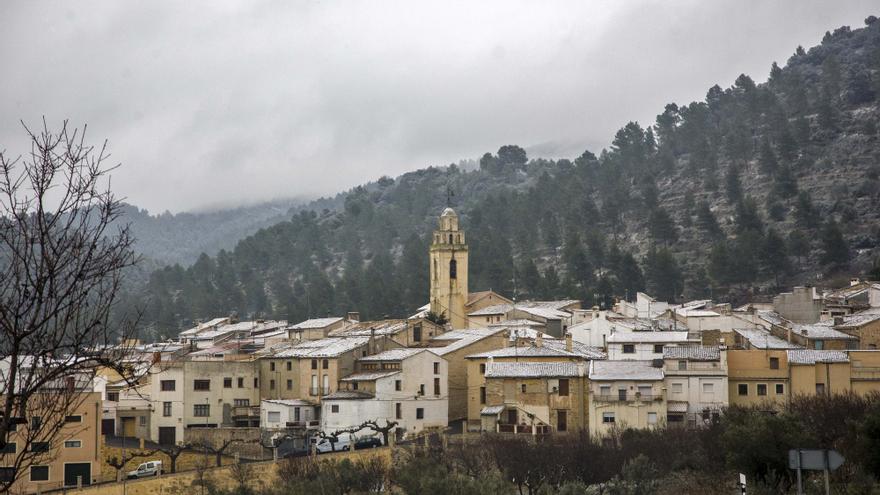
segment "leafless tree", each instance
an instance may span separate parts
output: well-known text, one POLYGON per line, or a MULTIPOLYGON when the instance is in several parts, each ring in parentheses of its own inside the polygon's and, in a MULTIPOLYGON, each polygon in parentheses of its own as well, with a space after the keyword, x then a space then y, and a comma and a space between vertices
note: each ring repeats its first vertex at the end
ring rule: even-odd
POLYGON ((127 226, 118 226, 122 205, 110 190, 109 174, 115 167, 107 167, 106 143, 98 149, 84 143, 85 130, 69 129, 66 121, 58 132, 50 131, 44 119, 42 130, 35 132, 24 125, 31 147, 29 155, 15 158, 0 150, 0 338, 0 446, 15 441, 17 453, 5 456, 8 467, 0 483, 0 493, 11 486, 32 464, 46 462, 69 429, 66 419, 87 399, 97 369, 109 368, 127 377, 133 373, 126 365, 134 322, 119 327, 108 324, 124 271, 138 260, 132 250, 133 239, 127 226))
POLYGON ((389 444, 389 434, 396 429, 399 423, 396 421, 390 421, 385 418, 385 424, 380 426, 377 420, 370 420, 363 422, 360 429, 369 429, 382 435, 383 439, 383 445, 388 446, 389 444))
POLYGON ((159 445, 156 450, 165 454, 169 459, 169 473, 176 473, 177 469, 177 460, 183 453, 191 449, 192 445, 188 443, 179 443, 181 444, 167 445, 159 445))
POLYGON ((106 461, 109 466, 113 467, 116 472, 115 478, 117 482, 121 481, 121 473, 128 461, 136 458, 149 457, 156 453, 158 450, 151 450, 147 451, 135 451, 126 453, 122 457, 112 456, 106 461))
POLYGON ((229 438, 214 442, 210 441, 200 442, 193 443, 193 447, 199 449, 203 449, 215 455, 216 459, 216 467, 222 467, 222 458, 232 446, 238 443, 258 443, 258 440, 246 440, 239 438, 229 438))

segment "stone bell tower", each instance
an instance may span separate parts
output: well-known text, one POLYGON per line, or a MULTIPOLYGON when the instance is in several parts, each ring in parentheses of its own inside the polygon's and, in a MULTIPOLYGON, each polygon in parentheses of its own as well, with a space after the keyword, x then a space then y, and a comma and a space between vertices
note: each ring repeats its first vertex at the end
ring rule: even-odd
POLYGON ((446 207, 439 218, 439 229, 434 232, 430 252, 430 310, 436 314, 443 314, 451 324, 453 329, 461 329, 467 327, 467 316, 464 309, 468 298, 468 250, 463 232, 459 229, 459 218, 452 208, 446 207))

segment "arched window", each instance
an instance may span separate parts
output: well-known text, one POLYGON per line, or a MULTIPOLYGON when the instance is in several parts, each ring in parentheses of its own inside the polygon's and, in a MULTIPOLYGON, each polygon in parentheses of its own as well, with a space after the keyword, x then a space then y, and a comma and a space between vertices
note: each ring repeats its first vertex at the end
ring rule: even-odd
POLYGON ((453 242, 453 235, 451 234, 448 235, 449 244, 452 244, 453 242))
POLYGON ((457 262, 455 259, 451 259, 449 265, 450 279, 456 279, 457 277, 457 262))
POLYGON ((438 260, 434 259, 433 268, 433 278, 436 280, 438 276, 438 270, 437 261, 438 260))

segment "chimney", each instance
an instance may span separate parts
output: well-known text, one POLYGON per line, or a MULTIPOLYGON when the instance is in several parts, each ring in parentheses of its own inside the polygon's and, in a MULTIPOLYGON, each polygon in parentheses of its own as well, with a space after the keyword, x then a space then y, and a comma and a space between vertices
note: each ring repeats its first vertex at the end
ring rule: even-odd
POLYGON ((598 319, 599 313, 599 307, 597 306, 593 306, 592 309, 592 316, 593 320, 594 320, 598 319))
POLYGON ((368 342, 368 353, 371 355, 376 353, 375 344, 375 328, 371 326, 370 331, 370 336, 368 342))
POLYGON ((565 333, 565 350, 569 352, 572 352, 573 343, 572 340, 572 336, 570 332, 565 333))
POLYGON ((535 346, 539 348, 543 347, 543 333, 539 331, 538 330, 537 336, 535 340, 535 346))
POLYGON ((347 313, 347 318, 346 316, 347 321, 352 322, 359 322, 359 312, 353 311, 347 313))
POLYGON ((856 286, 860 284, 860 279, 858 278, 851 278, 850 281, 850 286, 856 286))

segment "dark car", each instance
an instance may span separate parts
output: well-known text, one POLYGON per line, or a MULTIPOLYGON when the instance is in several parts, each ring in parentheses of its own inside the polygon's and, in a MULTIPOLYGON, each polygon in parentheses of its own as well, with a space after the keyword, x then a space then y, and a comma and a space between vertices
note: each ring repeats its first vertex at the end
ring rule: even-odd
POLYGON ((377 437, 365 437, 356 440, 355 445, 355 450, 363 449, 381 447, 382 443, 381 439, 377 437))

